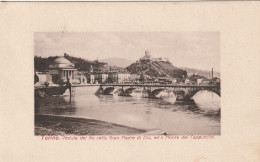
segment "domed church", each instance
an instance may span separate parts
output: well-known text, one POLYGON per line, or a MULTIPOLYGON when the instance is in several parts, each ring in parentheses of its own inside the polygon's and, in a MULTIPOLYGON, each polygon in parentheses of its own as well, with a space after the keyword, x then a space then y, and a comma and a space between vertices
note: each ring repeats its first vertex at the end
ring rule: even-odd
POLYGON ((52 79, 53 83, 58 84, 56 83, 66 82, 68 78, 71 83, 74 78, 75 80, 77 69, 74 67, 76 66, 64 57, 58 57, 60 58, 55 59, 53 63, 49 65, 49 70, 48 72, 51 76, 52 74, 52 79))

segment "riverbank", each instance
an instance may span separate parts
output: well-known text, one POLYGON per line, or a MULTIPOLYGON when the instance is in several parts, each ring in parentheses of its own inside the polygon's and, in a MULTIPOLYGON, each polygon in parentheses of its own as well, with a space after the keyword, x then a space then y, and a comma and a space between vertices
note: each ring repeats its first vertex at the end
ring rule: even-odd
POLYGON ((90 119, 77 118, 69 117, 56 116, 44 115, 35 115, 35 135, 89 135, 134 135, 141 134, 146 132, 145 130, 139 129, 134 128, 116 124, 90 119))

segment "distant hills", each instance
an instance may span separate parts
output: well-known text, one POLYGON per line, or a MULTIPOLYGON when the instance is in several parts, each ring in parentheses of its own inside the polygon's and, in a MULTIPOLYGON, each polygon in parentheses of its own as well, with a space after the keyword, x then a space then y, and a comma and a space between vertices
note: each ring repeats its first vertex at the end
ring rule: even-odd
POLYGON ((104 59, 100 60, 100 61, 108 63, 108 65, 120 67, 123 67, 124 68, 132 64, 133 62, 133 61, 128 59, 122 58, 108 58, 104 59))
POLYGON ((64 54, 64 57, 70 61, 75 64, 75 68, 79 69, 77 70, 85 71, 89 71, 90 67, 92 66, 94 71, 102 71, 102 70, 107 63, 100 61, 96 60, 92 61, 81 58, 71 56, 67 54, 64 54))
MULTIPOLYGON (((185 76, 193 74, 201 76, 208 78, 212 71, 201 70, 190 68, 185 67, 179 68, 175 66, 169 61, 140 61, 134 62, 130 60, 122 58, 110 58, 99 60, 91 61, 81 58, 71 56, 67 54, 64 54, 64 57, 70 61, 75 64, 75 66, 78 70, 88 72, 92 65, 94 72, 101 71, 105 72, 112 71, 122 71, 126 70, 133 74, 140 74, 147 75, 155 77, 168 77, 181 78, 185 76)), ((43 71, 47 70, 49 66, 59 56, 44 58, 36 56, 34 58, 34 64, 35 70, 39 71, 43 71)), ((220 73, 215 71, 214 72, 214 77, 220 78, 220 73)))
MULTIPOLYGON (((209 70, 210 71, 205 70, 201 70, 190 68, 184 67, 182 67, 180 68, 186 70, 188 74, 193 74, 203 76, 207 78, 209 78, 209 75, 211 78, 211 71, 209 70)), ((213 72, 214 77, 216 77, 220 78, 220 72, 214 71, 213 72)))
MULTIPOLYGON (((144 63, 138 62, 138 63, 128 59, 120 58, 106 58, 108 59, 103 59, 99 61, 105 62, 110 66, 125 68, 131 73, 142 74, 146 74, 152 76, 165 76, 176 77, 180 77, 187 74, 194 74, 202 76, 208 78, 210 74, 211 76, 211 71, 195 69, 194 68, 182 67, 179 68, 175 66, 170 62, 156 61, 158 62, 148 62, 144 63)), ((214 72, 214 77, 216 77, 220 78, 220 73, 215 71, 214 72)))

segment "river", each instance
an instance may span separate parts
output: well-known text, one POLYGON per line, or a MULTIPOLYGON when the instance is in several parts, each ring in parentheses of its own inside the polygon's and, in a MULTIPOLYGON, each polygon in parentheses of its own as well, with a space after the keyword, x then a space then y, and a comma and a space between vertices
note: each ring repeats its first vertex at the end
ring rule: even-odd
POLYGON ((35 98, 35 115, 50 115, 74 118, 93 119, 99 121, 145 130, 149 134, 160 134, 165 133, 169 135, 220 135, 221 116, 220 97, 213 92, 205 91, 199 92, 193 97, 194 101, 185 102, 181 101, 176 101, 174 93, 162 92, 157 97, 157 99, 148 98, 144 98, 138 93, 133 93, 132 96, 118 96, 116 93, 112 95, 94 95, 94 94, 98 87, 73 87, 73 95, 71 98, 68 96, 55 96, 43 98, 35 98))

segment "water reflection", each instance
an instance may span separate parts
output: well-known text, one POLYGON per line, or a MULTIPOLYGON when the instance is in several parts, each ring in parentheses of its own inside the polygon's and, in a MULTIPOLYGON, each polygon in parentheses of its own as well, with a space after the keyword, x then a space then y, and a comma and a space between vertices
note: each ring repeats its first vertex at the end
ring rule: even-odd
POLYGON ((208 91, 201 91, 197 93, 193 98, 195 102, 198 106, 198 108, 199 106, 201 110, 202 109, 206 111, 214 110, 216 111, 220 110, 220 97, 215 93, 208 91))
POLYGON ((51 97, 41 98, 36 98, 35 103, 35 114, 52 114, 61 115, 65 114, 66 115, 70 115, 75 114, 76 110, 77 110, 75 105, 74 98, 69 96, 55 96, 51 97))
POLYGON ((78 88, 74 88, 73 91, 74 94, 71 98, 71 102, 69 96, 61 96, 42 98, 37 98, 35 101, 35 114, 46 114, 61 115, 73 117, 79 117, 99 120, 152 131, 158 131, 167 132, 167 134, 213 134, 215 135, 220 134, 220 102, 214 95, 213 104, 219 107, 218 109, 212 109, 212 107, 207 107, 212 101, 212 96, 211 92, 203 92, 199 93, 194 96, 194 101, 179 102, 173 93, 164 91, 159 94, 160 99, 142 98, 138 92, 134 93, 130 97, 122 96, 118 96, 116 92, 112 95, 100 95, 98 96, 94 95, 96 88, 94 87, 82 87, 78 88), (205 98, 211 96, 211 101, 205 98))

